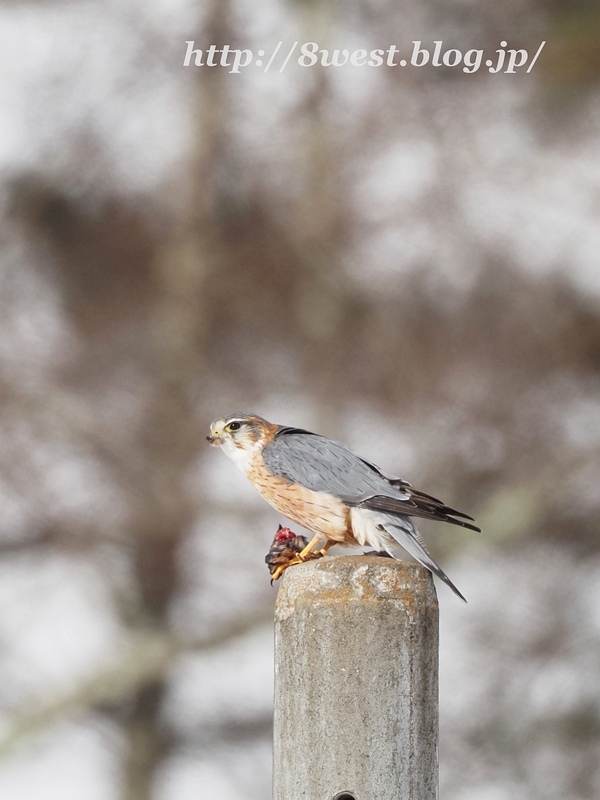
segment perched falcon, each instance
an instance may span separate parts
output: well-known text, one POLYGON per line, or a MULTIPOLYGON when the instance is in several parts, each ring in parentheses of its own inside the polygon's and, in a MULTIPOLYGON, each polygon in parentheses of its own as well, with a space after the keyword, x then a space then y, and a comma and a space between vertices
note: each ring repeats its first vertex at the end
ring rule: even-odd
POLYGON ((479 528, 467 521, 473 518, 449 507, 436 498, 413 489, 408 482, 385 473, 378 467, 340 443, 302 429, 273 424, 256 415, 235 414, 213 421, 207 440, 214 446, 220 446, 245 474, 267 501, 282 514, 314 533, 314 537, 300 553, 273 573, 276 580, 287 566, 325 553, 332 545, 367 546, 396 557, 399 545, 446 583, 461 599, 467 601, 428 553, 411 517, 445 521, 479 532, 479 528), (321 542, 322 546, 318 553, 313 552, 321 542))

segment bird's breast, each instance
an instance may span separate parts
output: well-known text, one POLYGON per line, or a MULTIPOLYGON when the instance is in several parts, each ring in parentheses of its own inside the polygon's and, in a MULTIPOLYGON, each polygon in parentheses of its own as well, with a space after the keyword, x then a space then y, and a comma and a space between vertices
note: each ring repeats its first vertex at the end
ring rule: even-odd
POLYGON ((261 453, 255 456, 247 475, 249 479, 262 495, 274 508, 287 517, 315 533, 319 533, 329 539, 339 542, 352 543, 349 509, 340 499, 327 492, 317 492, 297 484, 290 482, 279 476, 272 474, 267 467, 261 453))

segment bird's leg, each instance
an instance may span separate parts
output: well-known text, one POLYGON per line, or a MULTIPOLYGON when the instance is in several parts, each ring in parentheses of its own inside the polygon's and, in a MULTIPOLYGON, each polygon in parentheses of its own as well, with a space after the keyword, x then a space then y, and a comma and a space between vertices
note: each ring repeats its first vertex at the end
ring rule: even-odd
POLYGON ((332 540, 328 540, 318 552, 317 550, 317 554, 321 556, 325 556, 330 548, 334 546, 336 542, 332 540))
POLYGON ((306 546, 298 555, 298 559, 302 561, 306 560, 315 546, 316 546, 323 537, 317 533, 306 546))

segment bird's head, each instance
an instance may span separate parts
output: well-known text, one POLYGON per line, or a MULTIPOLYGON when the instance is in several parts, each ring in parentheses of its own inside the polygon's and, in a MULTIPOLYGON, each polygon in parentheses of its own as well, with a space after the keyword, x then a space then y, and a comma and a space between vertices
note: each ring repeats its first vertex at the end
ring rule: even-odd
POLYGON ((211 446, 222 447, 225 453, 237 463, 243 467, 256 452, 260 452, 271 440, 277 430, 278 426, 268 422, 257 415, 236 413, 224 418, 219 418, 212 423, 210 435, 206 437, 211 446))

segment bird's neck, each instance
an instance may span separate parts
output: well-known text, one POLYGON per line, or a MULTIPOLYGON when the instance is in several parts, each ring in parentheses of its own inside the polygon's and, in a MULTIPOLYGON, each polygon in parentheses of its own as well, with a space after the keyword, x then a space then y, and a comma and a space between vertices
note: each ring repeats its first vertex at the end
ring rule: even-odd
POLYGON ((224 441, 222 448, 228 457, 246 474, 251 470, 257 455, 262 451, 263 443, 259 441, 250 447, 242 447, 236 446, 232 441, 224 441))

